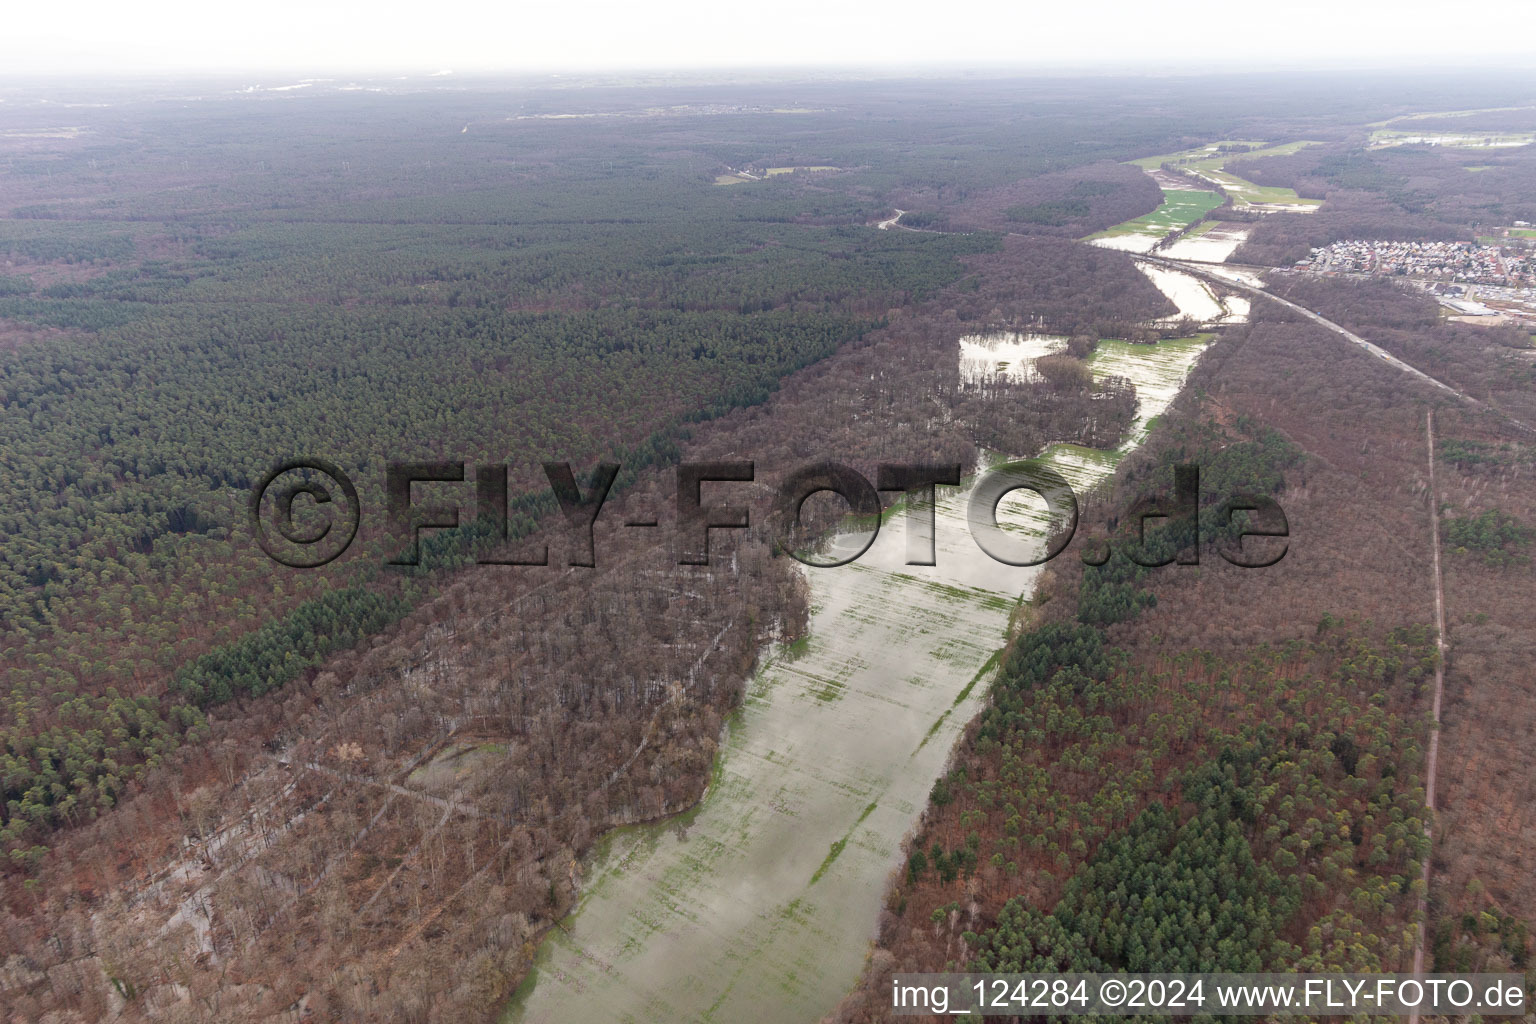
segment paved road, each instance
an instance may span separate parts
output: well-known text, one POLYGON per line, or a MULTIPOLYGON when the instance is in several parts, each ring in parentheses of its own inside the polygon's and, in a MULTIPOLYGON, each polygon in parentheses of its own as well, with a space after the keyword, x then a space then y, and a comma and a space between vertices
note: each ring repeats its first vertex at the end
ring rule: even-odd
MULTIPOLYGON (((1444 681, 1444 662, 1447 649, 1438 526, 1438 494, 1436 486, 1433 409, 1426 412, 1426 437, 1431 531, 1432 575, 1436 623, 1437 658, 1432 703, 1432 723, 1426 763, 1426 805, 1429 811, 1425 825, 1426 838, 1433 839, 1432 819, 1435 808, 1439 737, 1444 681)), ((1236 281, 1182 261, 1132 254, 1133 258, 1186 272, 1252 294, 1265 296, 1356 344, 1394 367, 1425 381, 1441 391, 1493 412, 1498 411, 1424 373, 1336 323, 1296 303, 1273 294, 1264 289, 1236 281)), ((1418 903, 1418 924, 1413 963, 1413 975, 1422 975, 1424 970, 1427 922, 1427 900, 1432 857, 1427 855, 1423 858, 1421 878, 1423 884, 1418 903)), ((1527 432, 1533 429, 1512 417, 1498 413, 1527 432)), ((1419 1011, 1415 1009, 1409 1014, 1409 1024, 1419 1024, 1419 1011)))
POLYGON ((1178 270, 1242 291, 1267 298, 1296 312, 1343 337, 1393 366, 1428 383, 1444 392, 1480 406, 1481 402, 1428 375, 1340 325, 1294 302, 1276 295, 1269 291, 1210 271, 1200 263, 1132 253, 1132 258, 1178 270))
POLYGON ((1133 253, 1128 253, 1132 258, 1198 276, 1212 282, 1266 298, 1290 309, 1335 333, 1377 357, 1387 364, 1427 383, 1447 394, 1500 417, 1527 433, 1536 433, 1536 428, 1438 380, 1338 324, 1305 307, 1262 288, 1216 273, 1205 267, 1215 265, 1133 253))

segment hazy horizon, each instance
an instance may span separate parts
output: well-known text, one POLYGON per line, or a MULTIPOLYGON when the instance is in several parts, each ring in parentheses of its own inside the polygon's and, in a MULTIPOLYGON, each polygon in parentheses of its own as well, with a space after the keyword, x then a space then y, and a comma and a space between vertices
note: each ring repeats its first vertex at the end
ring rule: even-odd
POLYGON ((941 8, 909 2, 831 6, 797 0, 756 8, 683 0, 645 7, 594 2, 494 8, 471 0, 450 0, 428 6, 393 0, 371 5, 274 0, 256 18, 172 0, 132 8, 90 0, 70 7, 67 21, 48 7, 12 11, 0 49, 0 77, 179 75, 342 75, 454 73, 468 75, 813 71, 899 73, 1073 71, 1164 73, 1246 70, 1510 67, 1536 54, 1527 34, 1514 30, 1529 16, 1522 2, 1487 0, 1457 8, 1455 25, 1446 24, 1444 6, 1422 2, 1344 6, 1310 0, 1273 11, 1202 0, 1175 9, 1119 2, 1061 10, 970 0, 941 8))

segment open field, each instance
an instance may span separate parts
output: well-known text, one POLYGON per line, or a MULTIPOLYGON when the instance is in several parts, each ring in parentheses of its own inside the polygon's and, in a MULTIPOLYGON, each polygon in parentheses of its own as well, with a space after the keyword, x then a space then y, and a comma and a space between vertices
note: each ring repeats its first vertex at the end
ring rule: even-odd
POLYGON ((1401 115, 1371 123, 1366 127, 1383 128, 1388 125, 1404 121, 1411 121, 1463 117, 1480 114, 1493 114, 1529 110, 1531 106, 1517 105, 1446 111, 1424 111, 1401 115))
POLYGON ((1231 161, 1262 157, 1291 155, 1316 143, 1311 141, 1301 140, 1281 144, 1269 145, 1260 141, 1229 141, 1172 153, 1136 159, 1128 162, 1149 170, 1158 168, 1167 162, 1197 170, 1219 169, 1231 161), (1242 151, 1220 151, 1216 148, 1221 145, 1251 147, 1242 151))
POLYGON ((1486 132, 1469 131, 1462 133, 1440 132, 1418 132, 1384 129, 1371 133, 1369 147, 1375 149, 1404 145, 1421 145, 1463 149, 1516 148, 1536 143, 1536 133, 1486 132))
POLYGON ((1210 262, 1222 262, 1230 258, 1237 248, 1251 234, 1252 225, 1209 220, 1196 225, 1171 244, 1160 250, 1160 254, 1172 259, 1186 259, 1210 262))
POLYGON ((1283 205, 1320 206, 1323 200, 1300 197, 1293 189, 1275 186, 1260 186, 1225 171, 1214 170, 1203 172, 1203 176, 1219 184, 1238 201, 1238 205, 1283 205))
POLYGON ((763 180, 767 177, 795 174, 797 172, 821 172, 842 170, 843 168, 831 165, 800 165, 767 168, 761 176, 748 172, 730 172, 716 175, 714 181, 715 185, 729 185, 763 180))
POLYGON ((1258 142, 1235 142, 1216 144, 1175 153, 1137 159, 1130 162, 1150 171, 1172 163, 1226 190, 1239 205, 1319 206, 1322 200, 1301 198, 1293 189, 1257 185, 1225 170, 1226 164, 1242 160, 1274 156, 1287 156, 1315 143, 1308 141, 1297 141, 1271 146, 1258 142), (1253 147, 1243 152, 1219 151, 1217 145, 1253 147))
POLYGON ((1163 190, 1163 201, 1153 212, 1088 236, 1088 240, 1133 235, 1161 238, 1170 232, 1191 224, 1222 204, 1222 197, 1216 192, 1187 190, 1163 190))
MULTIPOLYGON (((965 494, 949 490, 937 499, 936 567, 902 565, 902 538, 885 535, 854 565, 809 572, 812 602, 809 642, 791 658, 781 651, 759 674, 723 745, 714 781, 701 806, 676 821, 615 832, 591 865, 576 912, 544 942, 537 965, 503 1020, 511 1022, 729 1020, 802 1021, 820 1018, 851 986, 862 969, 889 873, 901 861, 900 841, 913 822, 963 726, 980 709, 1015 604, 1031 592, 1038 569, 1007 567, 976 555, 965 521, 965 494)), ((1043 455, 1082 496, 1111 475, 1123 456, 1143 441, 1154 417, 1166 409, 1211 338, 1210 334, 1149 345, 1104 341, 1089 361, 1095 377, 1122 376, 1135 382, 1142 403, 1125 443, 1113 451, 1052 444, 1043 455)), ((1005 501, 1002 514, 1035 536, 1047 523, 1041 506, 1005 501)))

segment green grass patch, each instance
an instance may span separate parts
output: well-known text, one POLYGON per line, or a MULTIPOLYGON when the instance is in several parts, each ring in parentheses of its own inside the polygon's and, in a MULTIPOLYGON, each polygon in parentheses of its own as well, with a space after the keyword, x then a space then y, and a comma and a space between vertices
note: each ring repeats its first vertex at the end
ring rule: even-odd
POLYGON ((932 593, 942 600, 971 603, 978 603, 985 607, 999 610, 1011 607, 1013 600, 1004 594, 975 587, 959 586, 925 578, 909 573, 893 573, 892 577, 915 586, 920 586, 932 593))
POLYGON ((1248 147, 1246 151, 1213 151, 1205 146, 1180 152, 1137 159, 1129 162, 1148 170, 1155 170, 1167 163, 1204 176, 1224 188, 1238 204, 1277 204, 1318 206, 1323 200, 1301 198, 1293 189, 1270 186, 1261 186, 1225 170, 1227 163, 1263 157, 1290 155, 1315 143, 1305 140, 1275 145, 1267 145, 1261 142, 1233 142, 1224 144, 1248 147))
POLYGON ((1317 143, 1303 140, 1284 144, 1270 145, 1260 141, 1235 141, 1211 144, 1249 147, 1244 151, 1213 151, 1206 147, 1197 147, 1179 152, 1136 159, 1128 162, 1149 170, 1156 170, 1166 163, 1197 170, 1221 170, 1227 162, 1261 157, 1290 155, 1317 143))
POLYGON ((1312 206, 1320 206, 1324 200, 1302 198, 1293 189, 1275 186, 1261 186, 1223 170, 1205 172, 1226 190, 1238 204, 1278 204, 1312 206))
POLYGON ((807 633, 781 646, 780 651, 780 658, 786 662, 793 662, 806 654, 809 649, 810 635, 807 633))
POLYGON ((876 803, 872 802, 867 805, 854 824, 844 836, 830 845, 828 854, 821 864, 813 874, 808 885, 814 885, 819 881, 845 848, 854 831, 872 814, 877 807, 876 803))
POLYGON ((971 693, 978 682, 990 672, 996 669, 1003 653, 1003 648, 995 651, 956 697, 952 703, 952 707, 958 707, 971 693))
POLYGON ((942 713, 930 727, 917 749, 921 750, 938 732, 950 716, 951 712, 969 697, 976 685, 986 676, 997 669, 1006 648, 1001 648, 995 651, 961 691, 957 695, 952 702, 951 708, 942 713))
POLYGON ((1088 236, 1085 240, 1104 237, 1113 237, 1131 234, 1163 235, 1198 221, 1210 211, 1223 204, 1223 198, 1215 191, 1192 190, 1163 190, 1163 202, 1152 212, 1088 236))
POLYGON ((845 847, 848 840, 846 836, 830 844, 829 853, 811 877, 809 884, 814 886, 835 861, 845 847))

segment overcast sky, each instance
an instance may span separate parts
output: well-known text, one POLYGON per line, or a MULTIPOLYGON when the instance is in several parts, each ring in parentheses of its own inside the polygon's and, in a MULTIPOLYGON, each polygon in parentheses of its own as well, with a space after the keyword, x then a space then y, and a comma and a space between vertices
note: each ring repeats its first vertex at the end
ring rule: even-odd
POLYGON ((1313 0, 1161 0, 1157 2, 934 0, 925 3, 822 0, 534 0, 255 0, 241 5, 205 0, 17 0, 0 14, 0 73, 165 72, 293 71, 312 74, 387 71, 525 72, 559 70, 1010 63, 1024 70, 1072 64, 1111 71, 1154 66, 1172 69, 1257 68, 1313 63, 1377 66, 1385 64, 1463 64, 1488 57, 1505 66, 1524 58, 1536 67, 1536 17, 1531 0, 1471 0, 1464 2, 1313 0))

